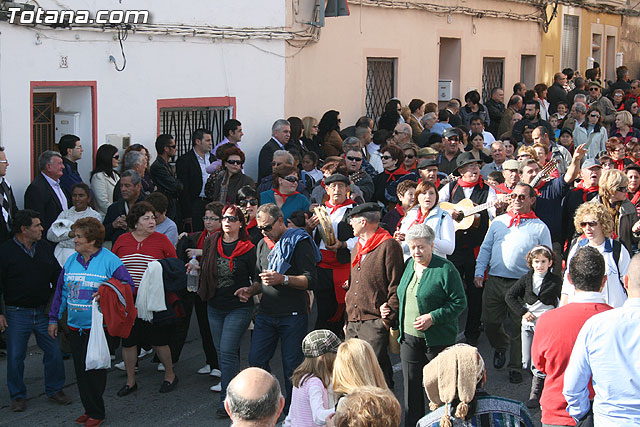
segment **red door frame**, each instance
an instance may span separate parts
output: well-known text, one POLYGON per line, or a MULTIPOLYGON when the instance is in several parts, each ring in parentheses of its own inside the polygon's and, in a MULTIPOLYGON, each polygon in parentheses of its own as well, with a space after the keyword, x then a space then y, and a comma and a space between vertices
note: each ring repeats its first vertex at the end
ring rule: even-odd
MULTIPOLYGON (((93 155, 92 162, 95 167, 95 159, 97 148, 98 135, 97 130, 97 81, 30 81, 30 149, 32 154, 34 150, 33 131, 33 97, 34 89, 39 88, 75 87, 89 87, 91 92, 92 126, 92 149, 93 155)), ((33 181, 36 169, 33 159, 30 163, 31 169, 31 178, 33 181)))
POLYGON ((232 118, 236 118, 237 109, 236 104, 236 97, 225 97, 211 97, 187 98, 157 99, 157 133, 159 136, 160 132, 159 126, 160 124, 160 112, 161 108, 172 108, 195 107, 233 107, 233 111, 232 118))

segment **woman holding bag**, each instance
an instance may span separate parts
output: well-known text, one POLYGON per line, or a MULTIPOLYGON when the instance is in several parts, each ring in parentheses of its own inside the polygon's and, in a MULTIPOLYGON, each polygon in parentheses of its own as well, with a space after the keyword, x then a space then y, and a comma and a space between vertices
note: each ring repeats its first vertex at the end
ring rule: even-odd
POLYGON ((88 426, 99 426, 104 422, 105 414, 104 401, 102 396, 106 387, 107 370, 85 370, 85 363, 92 320, 92 300, 102 282, 114 278, 133 287, 133 280, 120 259, 108 250, 102 247, 105 235, 104 226, 95 218, 82 218, 75 222, 71 228, 75 235, 74 240, 76 252, 68 258, 59 277, 49 316, 49 334, 53 337, 57 336, 58 329, 57 322, 64 310, 68 312, 67 322, 70 330, 70 341, 78 389, 85 412, 74 422, 88 426))

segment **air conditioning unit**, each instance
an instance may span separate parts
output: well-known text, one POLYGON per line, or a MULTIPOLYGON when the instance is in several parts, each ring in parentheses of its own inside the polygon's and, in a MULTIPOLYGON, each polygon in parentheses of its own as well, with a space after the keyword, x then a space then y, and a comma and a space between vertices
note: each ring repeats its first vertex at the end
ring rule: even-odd
POLYGON ((106 143, 113 145, 118 148, 125 149, 129 146, 131 142, 131 138, 130 134, 106 134, 106 143))
POLYGON ((453 80, 438 80, 438 101, 448 101, 453 98, 452 89, 453 84, 453 80))

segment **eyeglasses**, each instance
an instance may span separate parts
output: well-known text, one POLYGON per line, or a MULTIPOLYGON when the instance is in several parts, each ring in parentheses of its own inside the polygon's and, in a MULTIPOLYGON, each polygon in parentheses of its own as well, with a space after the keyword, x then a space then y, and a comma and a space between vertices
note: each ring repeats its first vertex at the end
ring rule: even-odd
POLYGON ((291 183, 297 183, 299 179, 297 178, 299 177, 291 176, 287 176, 283 178, 283 179, 291 183))
POLYGON ((600 118, 600 115, 596 114, 590 114, 590 117, 595 118, 600 118))
POLYGON ((588 89, 590 90, 588 91, 598 91, 601 89, 597 87, 592 87, 588 89))
POLYGON ((410 159, 416 158, 415 157, 415 155, 405 155, 405 158, 410 159))
POLYGON ((446 138, 450 141, 457 141, 455 142, 459 141, 459 137, 453 136, 446 138))
POLYGON ((283 164, 283 162, 278 162, 274 161, 270 164, 274 167, 275 167, 279 166, 283 164))
POLYGON ((241 165, 244 163, 240 160, 227 160, 226 163, 234 165, 241 165))
POLYGON ((627 187, 625 186, 621 186, 616 188, 616 191, 623 192, 627 192, 627 187))
POLYGON ((172 149, 176 148, 176 145, 174 144, 172 145, 168 146, 172 149))
POLYGON ((0 160, 0 164, 7 164, 8 162, 8 160, 0 160))
POLYGON ((113 159, 119 160, 120 158, 119 154, 117 154, 113 156, 113 159))
POLYGON ((579 224, 581 228, 585 228, 588 226, 592 227, 592 228, 598 225, 598 222, 596 221, 583 221, 585 222, 580 222, 580 224, 579 224))
POLYGON ((387 160, 392 159, 392 156, 386 155, 382 155, 381 158, 383 160, 387 160))
POLYGON ((239 221, 239 219, 237 216, 229 215, 224 215, 221 220, 223 221, 227 221, 231 223, 235 223, 239 221))
POLYGON ((253 206, 257 206, 259 202, 258 201, 257 199, 246 199, 239 202, 240 207, 241 206, 246 206, 248 205, 253 206))
POLYGON ((357 162, 359 162, 363 160, 361 157, 346 156, 346 159, 350 161, 357 162))
POLYGON ((527 197, 526 195, 521 194, 511 193, 510 196, 511 199, 514 200, 524 201, 527 197))
POLYGON ((278 220, 274 220, 271 224, 261 227, 260 226, 256 226, 257 229, 262 232, 270 232, 277 221, 278 220))
POLYGON ((211 217, 206 216, 202 217, 203 222, 207 222, 208 221, 213 222, 220 221, 220 218, 218 217, 211 217))

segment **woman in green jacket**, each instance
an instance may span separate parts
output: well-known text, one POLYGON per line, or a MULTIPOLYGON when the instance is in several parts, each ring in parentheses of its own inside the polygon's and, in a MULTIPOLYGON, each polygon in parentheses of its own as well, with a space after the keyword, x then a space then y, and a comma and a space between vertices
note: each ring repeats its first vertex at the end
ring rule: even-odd
POLYGON ((405 426, 415 426, 417 422, 425 413, 425 405, 422 389, 422 368, 447 347, 456 344, 458 318, 467 305, 465 294, 461 278, 455 266, 447 260, 432 253, 434 238, 434 231, 426 224, 416 224, 406 233, 405 240, 409 247, 411 256, 407 263, 405 270, 397 291, 400 309, 399 320, 402 366, 404 382, 404 397, 406 416, 405 426))

